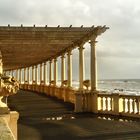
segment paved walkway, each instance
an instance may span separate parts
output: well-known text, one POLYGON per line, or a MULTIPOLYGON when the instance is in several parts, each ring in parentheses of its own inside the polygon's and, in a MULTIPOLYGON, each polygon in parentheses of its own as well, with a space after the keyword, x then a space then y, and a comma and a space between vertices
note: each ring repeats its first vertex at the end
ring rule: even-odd
POLYGON ((73 105, 68 103, 65 103, 61 101, 54 98, 47 97, 47 96, 31 92, 25 91, 19 91, 19 93, 13 96, 8 97, 8 103, 11 109, 11 110, 15 110, 19 112, 20 113, 20 117, 18 123, 18 132, 19 140, 140 140, 140 122, 138 121, 130 121, 106 120, 96 116, 92 114, 75 114, 73 111, 73 105))

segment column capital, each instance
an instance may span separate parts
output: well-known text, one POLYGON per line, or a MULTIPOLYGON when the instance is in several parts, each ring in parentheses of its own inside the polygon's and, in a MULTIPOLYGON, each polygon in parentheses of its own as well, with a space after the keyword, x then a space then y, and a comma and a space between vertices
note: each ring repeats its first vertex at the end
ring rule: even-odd
POLYGON ((57 58, 54 58, 54 62, 57 62, 57 58))
POLYGON ((99 41, 91 40, 89 42, 91 45, 92 47, 94 45, 95 47, 95 44, 99 41))
POLYGON ((68 50, 67 53, 67 55, 72 55, 72 50, 68 50))
POLYGON ((83 45, 79 45, 81 46, 78 46, 79 51, 80 50, 84 50, 85 49, 83 45))
POLYGON ((48 61, 50 62, 48 63, 52 63, 52 59, 48 61))
POLYGON ((45 62, 42 64, 47 65, 46 63, 48 62, 45 62))
POLYGON ((65 58, 65 54, 63 54, 62 53, 61 58, 65 58))

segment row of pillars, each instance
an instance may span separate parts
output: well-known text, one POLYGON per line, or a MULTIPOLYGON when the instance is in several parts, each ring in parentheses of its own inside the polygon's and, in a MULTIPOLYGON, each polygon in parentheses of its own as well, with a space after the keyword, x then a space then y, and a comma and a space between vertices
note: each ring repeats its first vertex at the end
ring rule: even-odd
MULTIPOLYGON (((21 69, 13 70, 9 71, 6 71, 6 74, 14 76, 14 70, 15 72, 16 73, 15 76, 16 78, 21 84, 22 78, 23 80, 25 84, 26 81, 29 85, 30 77, 30 67, 32 70, 32 84, 38 84, 38 65, 36 65, 34 66, 21 69), (25 73, 22 75, 22 71, 25 73), (22 77, 24 74, 24 77, 23 78, 22 77), (27 80, 26 78, 27 76, 27 80)), ((90 72, 91 71, 90 75, 92 76, 90 78, 91 82, 91 90, 96 90, 97 86, 96 87, 97 83, 96 66, 96 60, 95 41, 90 41, 91 53, 90 68, 91 68, 90 72)), ((83 53, 84 48, 84 44, 80 44, 82 45, 78 46, 79 50, 79 90, 83 90, 84 73, 84 51, 83 53)), ((72 87, 72 50, 68 50, 67 53, 67 85, 69 88, 72 87)), ((53 58, 55 59, 49 60, 49 82, 51 85, 52 79, 52 74, 54 74, 53 82, 55 82, 52 84, 56 85, 57 81, 57 58, 53 58), (52 73, 52 63, 54 63, 54 69, 54 73, 52 73)), ((45 62, 40 64, 40 85, 42 82, 45 86, 46 85, 47 71, 47 62, 45 62), (44 71, 43 69, 44 67, 44 71)), ((65 54, 62 54, 61 57, 61 86, 65 86, 63 84, 65 80, 65 54)))

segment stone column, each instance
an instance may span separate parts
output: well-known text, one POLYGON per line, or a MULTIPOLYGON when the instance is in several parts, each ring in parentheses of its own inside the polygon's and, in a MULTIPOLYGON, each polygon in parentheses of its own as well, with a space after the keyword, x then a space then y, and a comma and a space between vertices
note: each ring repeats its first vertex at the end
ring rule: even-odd
POLYGON ((63 86, 63 82, 65 79, 65 58, 64 53, 61 57, 61 86, 63 86))
POLYGON ((19 69, 19 82, 21 85, 21 69, 19 69))
POLYGON ((11 74, 13 78, 14 76, 14 70, 11 70, 11 74))
POLYGON ((12 76, 12 73, 11 72, 13 71, 9 70, 9 75, 12 76))
POLYGON ((16 69, 15 72, 15 77, 17 81, 18 79, 18 69, 16 69))
POLYGON ((83 90, 83 82, 85 74, 84 71, 84 56, 83 51, 84 49, 83 44, 79 46, 79 90, 83 90))
POLYGON ((28 67, 27 70, 27 82, 29 85, 30 81, 30 67, 28 67))
POLYGON ((34 66, 32 66, 32 83, 33 85, 34 77, 34 66))
POLYGON ((36 64, 35 69, 35 82, 37 85, 38 81, 38 68, 36 64))
POLYGON ((57 73, 58 75, 57 71, 58 73, 57 68, 57 59, 55 57, 54 62, 54 82, 56 86, 57 82, 57 73))
POLYGON ((24 83, 25 85, 26 77, 26 68, 24 68, 24 83))
POLYGON ((49 82, 51 85, 52 77, 52 60, 50 60, 49 64, 50 62, 50 66, 49 69, 50 67, 49 74, 49 82))
POLYGON ((68 66, 67 70, 69 71, 67 71, 68 77, 67 75, 68 79, 68 87, 72 87, 72 59, 71 55, 72 57, 71 50, 69 50, 67 54, 68 60, 68 66))
POLYGON ((47 75, 47 66, 45 61, 44 63, 44 85, 46 85, 47 75))
POLYGON ((96 91, 97 87, 97 80, 96 67, 96 54, 95 45, 96 41, 92 41, 90 42, 91 48, 91 89, 92 91, 96 91))
POLYGON ((42 77, 42 62, 40 65, 40 83, 41 85, 42 77))

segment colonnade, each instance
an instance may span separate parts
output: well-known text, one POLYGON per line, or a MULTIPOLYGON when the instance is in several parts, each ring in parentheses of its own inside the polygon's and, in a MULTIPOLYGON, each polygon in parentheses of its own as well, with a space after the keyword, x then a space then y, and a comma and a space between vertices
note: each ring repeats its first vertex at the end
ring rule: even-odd
MULTIPOLYGON (((36 84, 36 85, 40 84, 47 85, 47 83, 50 85, 53 84, 53 85, 57 85, 58 73, 57 58, 53 58, 45 62, 43 62, 40 64, 39 64, 32 66, 14 70, 6 71, 5 73, 14 77, 21 83, 19 84, 36 84), (47 81, 48 77, 49 76, 49 81, 48 83, 47 81), (49 64, 49 68, 48 70, 48 63, 49 64), (49 69, 49 75, 48 72, 49 69), (40 83, 38 82, 39 80, 40 82, 40 83), (40 81, 39 79, 40 76, 40 81), (53 64, 53 68, 52 66, 53 64), (40 72, 39 70, 40 68, 40 72)), ((60 56, 61 60, 61 87, 66 86, 69 88, 73 87, 72 86, 72 49, 70 49, 65 53, 64 53, 60 56), (67 64, 67 74, 65 71, 65 67, 67 64), (67 63, 66 65, 65 60, 67 57, 67 63), (66 77, 66 73, 67 75, 67 80, 66 77), (65 80, 65 84, 64 82, 65 80)), ((92 91, 96 91, 97 86, 96 65, 96 56, 95 45, 96 41, 94 40, 92 41, 91 39, 90 43, 91 57, 90 64, 90 66, 89 66, 91 70, 90 77, 90 81, 91 89, 92 91)), ((85 74, 84 61, 84 44, 86 43, 83 43, 77 46, 79 51, 79 89, 80 91, 84 89, 84 87, 83 83, 85 74)))

